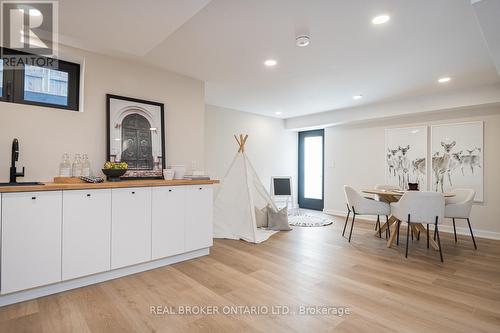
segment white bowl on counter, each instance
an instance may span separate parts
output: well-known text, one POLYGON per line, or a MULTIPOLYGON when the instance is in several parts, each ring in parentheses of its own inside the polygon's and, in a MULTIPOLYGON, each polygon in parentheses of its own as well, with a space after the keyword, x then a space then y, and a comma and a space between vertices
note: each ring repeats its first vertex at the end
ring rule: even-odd
POLYGON ((171 168, 172 169, 174 170, 174 179, 183 179, 186 173, 186 167, 183 165, 172 165, 171 168))
POLYGON ((171 169, 164 169, 163 172, 163 176, 165 180, 173 180, 175 175, 175 170, 171 169))

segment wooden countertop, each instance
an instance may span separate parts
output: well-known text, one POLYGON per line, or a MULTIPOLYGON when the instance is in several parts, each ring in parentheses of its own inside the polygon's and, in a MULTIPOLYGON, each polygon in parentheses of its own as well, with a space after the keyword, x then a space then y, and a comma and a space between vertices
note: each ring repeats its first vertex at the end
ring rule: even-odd
POLYGON ((56 183, 48 182, 43 185, 19 186, 0 186, 0 193, 19 192, 53 191, 60 190, 73 190, 96 189, 121 188, 136 187, 168 186, 191 185, 203 185, 218 184, 220 180, 158 180, 125 180, 117 182, 89 183, 56 183))

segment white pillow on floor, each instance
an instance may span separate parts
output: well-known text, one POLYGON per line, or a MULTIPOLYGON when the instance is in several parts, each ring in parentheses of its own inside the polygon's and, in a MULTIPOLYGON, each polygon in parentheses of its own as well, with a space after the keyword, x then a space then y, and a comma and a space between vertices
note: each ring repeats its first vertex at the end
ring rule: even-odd
POLYGON ((268 225, 268 229, 276 231, 287 231, 291 230, 291 229, 288 222, 288 214, 287 207, 285 207, 278 211, 279 212, 275 212, 271 209, 267 210, 268 225))
POLYGON ((255 209, 255 213, 256 223, 257 227, 268 227, 268 215, 267 213, 270 207, 266 206, 264 208, 260 209, 256 207, 254 207, 255 209))

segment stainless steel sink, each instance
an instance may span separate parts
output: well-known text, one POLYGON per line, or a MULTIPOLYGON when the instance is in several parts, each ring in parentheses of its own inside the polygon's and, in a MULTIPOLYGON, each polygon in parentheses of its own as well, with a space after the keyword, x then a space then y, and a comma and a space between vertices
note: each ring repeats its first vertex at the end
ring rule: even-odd
POLYGON ((6 182, 8 183, 0 183, 0 186, 27 186, 40 185, 44 185, 43 183, 37 182, 20 182, 12 183, 6 182))

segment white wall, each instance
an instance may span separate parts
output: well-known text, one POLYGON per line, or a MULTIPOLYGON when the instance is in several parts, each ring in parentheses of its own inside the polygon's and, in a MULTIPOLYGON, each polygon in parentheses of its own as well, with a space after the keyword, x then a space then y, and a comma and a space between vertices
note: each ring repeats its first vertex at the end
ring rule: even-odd
POLYGON ((245 134, 249 135, 245 151, 264 185, 269 191, 270 187, 271 176, 293 176, 294 194, 297 194, 297 133, 285 129, 284 120, 262 116, 215 106, 207 105, 205 121, 206 125, 205 132, 205 139, 206 171, 213 177, 221 179, 227 170, 238 149, 238 147, 233 135, 245 134))
POLYGON ((76 49, 68 49, 63 52, 72 59, 85 59, 84 96, 84 112, 76 112, 33 106, 0 102, 0 181, 7 181, 9 173, 11 144, 13 138, 17 137, 20 142, 20 156, 18 167, 26 166, 26 176, 23 180, 50 180, 57 175, 61 156, 64 152, 88 154, 94 170, 99 172, 106 158, 106 93, 121 95, 165 103, 166 155, 167 164, 181 164, 190 165, 193 160, 202 168, 204 160, 204 82, 160 69, 76 49))
MULTIPOLYGON (((484 202, 474 205, 471 218, 472 224, 478 236, 500 238, 500 178, 500 150, 498 146, 500 139, 500 105, 482 108, 471 108, 467 110, 457 110, 425 117, 417 116, 374 122, 365 124, 330 127, 325 130, 325 211, 336 213, 345 213, 345 199, 343 191, 343 185, 348 184, 358 189, 371 188, 376 184, 385 182, 385 129, 392 127, 403 127, 417 125, 427 125, 477 120, 483 120, 485 125, 484 130, 484 202)), ((458 230, 468 235, 466 224, 458 222, 458 226, 463 227, 458 230)), ((444 223, 450 225, 449 220, 444 223)))

